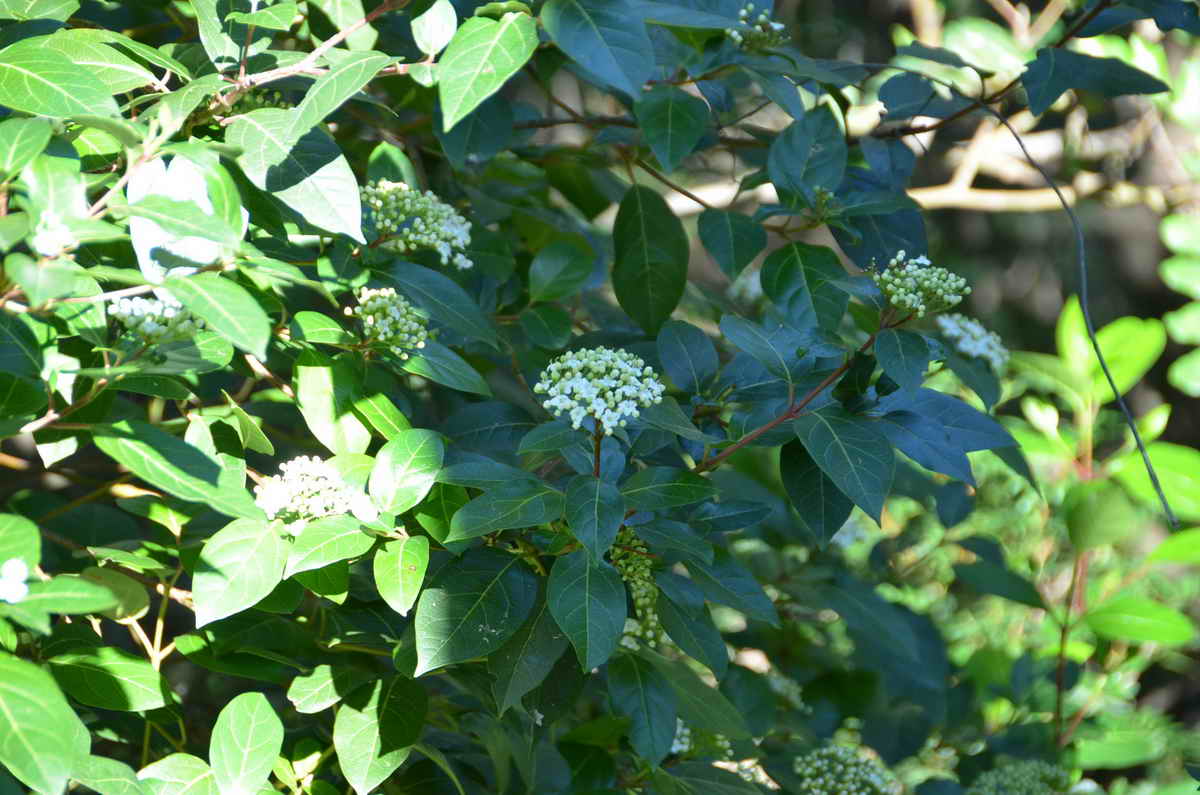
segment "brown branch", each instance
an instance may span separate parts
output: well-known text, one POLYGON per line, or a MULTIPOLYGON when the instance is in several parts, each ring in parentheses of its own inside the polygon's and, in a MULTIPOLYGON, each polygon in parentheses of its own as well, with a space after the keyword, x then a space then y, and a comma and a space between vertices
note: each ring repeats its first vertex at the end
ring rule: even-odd
POLYGON ((706 209, 714 209, 712 205, 697 195, 679 185, 651 166, 643 159, 639 158, 635 162, 641 169, 660 182, 675 191, 691 200, 706 209))
MULTIPOLYGON (((191 592, 168 585, 156 579, 121 565, 108 563, 105 567, 115 570, 128 577, 151 587, 158 593, 194 611, 194 602, 191 592)), ((43 538, 65 548, 80 552, 90 552, 87 547, 45 528, 40 528, 40 532, 43 538)))

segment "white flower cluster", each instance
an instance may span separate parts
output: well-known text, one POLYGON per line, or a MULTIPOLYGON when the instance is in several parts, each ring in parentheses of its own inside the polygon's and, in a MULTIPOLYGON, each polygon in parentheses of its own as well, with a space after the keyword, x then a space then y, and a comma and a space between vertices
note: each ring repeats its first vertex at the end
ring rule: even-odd
POLYGON ((652 571, 652 561, 645 544, 630 527, 621 527, 610 555, 613 564, 628 586, 635 610, 635 618, 627 619, 621 644, 628 648, 636 648, 640 643, 650 648, 657 648, 666 641, 666 636, 656 612, 657 588, 652 571))
POLYGON ((739 13, 740 28, 726 28, 725 33, 740 49, 751 52, 758 52, 782 46, 790 40, 783 23, 772 21, 768 10, 764 10, 755 15, 755 3, 746 3, 739 13))
POLYGON ((683 720, 677 718, 677 726, 675 736, 670 750, 670 754, 679 755, 687 754, 692 748, 692 737, 691 730, 683 720))
POLYGON ((424 348, 429 335, 426 326, 427 320, 416 308, 393 288, 362 288, 357 296, 358 306, 344 309, 346 316, 357 317, 364 327, 364 334, 368 342, 378 343, 386 347, 400 359, 407 359, 411 350, 424 348))
POLYGON ((109 304, 109 314, 115 316, 128 331, 141 338, 143 343, 152 344, 190 337, 204 327, 204 321, 190 312, 176 299, 162 291, 163 298, 148 298, 142 297, 120 298, 109 304))
POLYGON ((373 221, 381 247, 401 254, 420 249, 432 249, 437 252, 443 265, 453 263, 459 270, 473 267, 472 261, 463 253, 470 241, 471 224, 451 206, 443 202, 431 191, 420 191, 404 183, 380 179, 369 183, 359 191, 366 215, 373 221))
POLYGON ((344 481, 339 472, 325 461, 316 457, 302 456, 280 464, 280 474, 267 477, 255 486, 255 502, 266 513, 268 520, 282 520, 288 528, 294 530, 297 524, 316 519, 350 513, 362 521, 373 521, 379 514, 366 494, 351 487, 344 481))
POLYGON ((549 396, 542 406, 557 416, 568 414, 574 428, 579 429, 585 416, 592 416, 603 428, 605 434, 611 435, 616 427, 625 427, 626 419, 639 417, 639 408, 660 403, 665 388, 652 368, 646 366, 642 359, 628 352, 600 347, 566 353, 550 363, 534 388, 534 392, 549 396))
POLYGON ((972 786, 966 791, 966 795, 1059 795, 1068 791, 1071 785, 1070 774, 1061 768, 1041 761, 1026 760, 1008 765, 985 773, 976 779, 972 786))
POLYGON ((873 273, 874 280, 890 304, 903 312, 922 317, 927 314, 951 308, 960 302, 972 290, 963 278, 943 268, 932 266, 929 259, 923 256, 906 259, 906 252, 902 250, 889 262, 888 267, 873 273))
POLYGON ((894 790, 888 779, 887 771, 876 762, 864 758, 854 749, 842 746, 828 745, 797 758, 794 762, 794 772, 799 777, 801 785, 797 791, 813 795, 890 795, 894 790))
POLYGON ((28 586, 26 582, 29 576, 29 569, 25 561, 19 558, 15 558, 5 561, 0 567, 0 601, 14 604, 21 601, 28 593, 28 586))
POLYGON ((999 336, 994 332, 988 330, 978 321, 956 313, 948 315, 942 315, 937 318, 937 324, 943 336, 954 345, 957 351, 968 357, 985 359, 997 374, 1003 373, 1010 355, 999 336))

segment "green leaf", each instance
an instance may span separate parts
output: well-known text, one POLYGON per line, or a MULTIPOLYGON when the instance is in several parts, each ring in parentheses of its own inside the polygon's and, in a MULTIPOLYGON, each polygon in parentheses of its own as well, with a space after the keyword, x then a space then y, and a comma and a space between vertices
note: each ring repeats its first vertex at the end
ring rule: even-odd
POLYGON ((552 301, 577 294, 591 274, 595 263, 595 255, 572 241, 559 240, 551 243, 537 252, 530 266, 529 275, 530 301, 552 301))
POLYGON ((300 104, 293 110, 291 140, 296 141, 331 114, 367 85, 381 69, 393 60, 390 56, 372 52, 345 53, 329 71, 319 77, 308 90, 300 104))
POLYGON ((137 372, 143 374, 177 375, 189 373, 204 373, 222 368, 230 362, 233 356, 233 348, 227 340, 212 332, 199 331, 190 339, 178 340, 156 345, 156 352, 161 358, 161 362, 141 366, 137 372))
MULTIPOLYGON (((661 771, 664 778, 669 775, 673 787, 682 785, 685 789, 675 791, 683 795, 758 795, 761 791, 758 787, 726 769, 719 768, 706 761, 691 761, 671 766, 669 772, 661 771)), ((661 788, 662 784, 656 774, 655 784, 661 788)))
POLYGON ((778 325, 768 328, 752 322, 733 314, 726 314, 720 320, 720 330, 727 340, 762 364, 771 374, 793 386, 803 371, 811 365, 804 360, 806 337, 788 326, 778 325))
POLYGON ((1130 94, 1158 93, 1168 91, 1169 87, 1158 79, 1115 58, 1099 58, 1060 48, 1044 48, 1038 51, 1037 59, 1027 64, 1021 80, 1027 92, 1030 111, 1035 115, 1041 115, 1068 89, 1081 89, 1096 92, 1108 97, 1130 94))
POLYGON ((44 305, 49 300, 70 295, 74 292, 77 278, 81 276, 86 277, 78 267, 66 259, 35 259, 20 253, 14 253, 7 256, 4 261, 4 270, 9 279, 21 287, 31 305, 36 306, 44 305))
POLYGON ((615 258, 612 275, 613 287, 620 305, 649 335, 655 335, 674 310, 682 296, 687 280, 689 249, 687 237, 682 225, 663 198, 649 187, 632 186, 622 200, 613 227, 615 258))
MULTIPOLYGON (((1193 564, 1200 563, 1200 527, 1175 532, 1162 541, 1146 558, 1147 562, 1159 562, 1193 564)), ((4 557, 4 553, 0 550, 0 557, 4 557)))
POLYGON ((612 545, 624 520, 625 505, 623 496, 616 486, 589 475, 581 475, 571 479, 566 492, 566 519, 571 532, 582 544, 594 561, 600 561, 612 545))
POLYGON ((1034 585, 1024 578, 1006 567, 982 558, 974 563, 957 565, 953 567, 956 578, 979 592, 998 596, 1038 609, 1045 609, 1045 603, 1034 585))
POLYGON ((303 572, 322 568, 332 563, 359 557, 368 551, 373 545, 373 537, 362 530, 359 522, 350 516, 332 516, 307 522, 289 549, 283 574, 285 578, 303 572))
POLYGON ((343 234, 360 243, 365 243, 361 228, 361 206, 357 181, 334 139, 320 127, 312 127, 297 139, 291 138, 294 110, 263 108, 236 117, 227 129, 225 142, 242 150, 238 160, 245 174, 256 187, 273 195, 310 224, 332 233, 343 234))
POLYGON ((621 654, 607 665, 607 678, 610 697, 614 711, 630 718, 629 740, 634 750, 650 764, 657 765, 669 753, 677 727, 676 697, 668 679, 646 660, 629 654, 621 654))
POLYGON ((698 218, 697 227, 700 238, 705 248, 726 275, 734 280, 767 246, 767 231, 758 223, 744 214, 714 209, 705 209, 698 218))
POLYGON ((1079 482, 1070 487, 1063 499, 1063 510, 1072 544, 1079 550, 1118 543, 1138 531, 1142 526, 1140 519, 1123 490, 1117 484, 1099 480, 1079 482))
POLYGON ((798 518, 816 541, 822 545, 828 544, 849 518, 854 504, 819 467, 800 440, 792 440, 780 448, 779 460, 781 481, 798 518))
POLYGON ((493 677, 492 691, 500 714, 521 702, 521 698, 544 681, 566 649, 568 641, 551 614, 548 603, 542 598, 531 616, 512 638, 500 648, 488 656, 488 671, 493 677))
POLYGON ((835 253, 829 247, 792 243, 776 250, 764 260, 761 271, 762 290, 798 329, 814 325, 831 332, 836 331, 847 308, 849 297, 837 284, 847 276, 835 253))
MULTIPOLYGON (((239 231, 226 224, 223 219, 205 212, 193 201, 177 201, 161 195, 151 194, 128 206, 128 212, 132 215, 153 221, 169 233, 181 238, 194 237, 217 242, 229 247, 237 247, 241 237, 239 231)), ((213 273, 199 274, 217 277, 213 273)))
POLYGON ((42 45, 65 56, 77 66, 83 68, 102 83, 109 94, 123 94, 147 87, 158 82, 156 77, 142 65, 85 31, 70 29, 62 29, 47 37, 38 39, 42 45))
POLYGON ((841 183, 847 160, 847 148, 842 129, 828 106, 819 106, 816 110, 807 112, 802 119, 795 121, 781 132, 769 147, 767 166, 771 181, 781 193, 802 197, 809 205, 816 204, 818 192, 833 193, 841 183))
POLYGON ((630 507, 645 511, 661 510, 690 504, 715 496, 716 488, 706 479, 696 474, 672 467, 655 466, 641 470, 624 481, 620 489, 630 507))
POLYGON ((142 479, 181 499, 208 504, 224 515, 247 518, 261 517, 262 513, 244 487, 220 482, 221 468, 219 463, 191 445, 147 423, 135 420, 126 420, 110 425, 94 426, 93 440, 99 449, 142 479))
POLYGON ((499 351, 499 342, 494 328, 468 293, 450 278, 436 271, 410 263, 400 263, 394 267, 387 277, 397 289, 426 311, 432 318, 468 338, 481 340, 499 351))
POLYGON ((287 697, 296 711, 302 714, 314 714, 338 703, 359 686, 375 679, 371 673, 363 669, 349 666, 321 664, 315 667, 311 673, 297 676, 293 679, 287 690, 287 697))
POLYGON ((487 491, 458 510, 452 519, 450 532, 444 541, 461 541, 506 529, 532 527, 556 520, 562 517, 564 509, 564 495, 541 482, 514 482, 487 491))
POLYGON ((436 480, 443 462, 444 448, 441 436, 433 431, 422 429, 408 429, 390 439, 377 453, 369 482, 370 495, 382 512, 403 513, 423 501, 436 480))
POLYGON ((289 29, 297 13, 296 3, 289 0, 281 0, 271 5, 254 12, 233 12, 226 15, 227 21, 267 28, 273 30, 285 31, 289 29))
POLYGON ((703 331, 693 325, 680 321, 667 321, 660 329, 657 340, 657 352, 664 369, 676 387, 684 392, 699 393, 709 384, 719 369, 719 360, 713 343, 703 331))
POLYGON ((98 756, 88 756, 72 772, 72 780, 103 795, 146 795, 146 791, 138 780, 135 771, 127 765, 116 760, 98 756))
POLYGON ((373 570, 375 585, 381 596, 390 607, 401 615, 407 615, 419 595, 429 563, 429 540, 423 536, 411 536, 386 542, 373 558, 373 570))
POLYGON ((438 92, 443 118, 444 129, 448 131, 486 99, 501 88, 529 59, 537 45, 537 26, 533 18, 523 13, 507 13, 499 20, 473 16, 460 26, 438 62, 438 92))
POLYGON ((434 583, 425 589, 418 602, 415 621, 417 657, 416 675, 486 655, 500 647, 524 622, 532 609, 538 588, 537 579, 519 558, 493 549, 482 548, 469 551, 462 559, 445 564, 434 583))
POLYGON ((0 714, 4 715, 5 728, 0 737, 0 764, 26 786, 43 793, 58 793, 63 791, 70 775, 88 755, 90 743, 89 733, 65 699, 50 674, 36 665, 0 651, 0 714))
POLYGON ((923 337, 915 333, 897 329, 883 329, 877 334, 875 344, 875 354, 883 371, 903 389, 914 389, 919 387, 924 379, 930 356, 928 345, 923 337))
POLYGON ((65 22, 79 10, 80 4, 77 0, 5 0, 0 6, 0 19, 9 19, 21 21, 38 20, 54 20, 65 22))
POLYGON ((370 688, 361 688, 348 695, 338 712, 334 723, 333 742, 342 773, 358 795, 366 795, 391 775, 408 756, 411 746, 418 740, 427 709, 427 698, 424 688, 412 680, 399 675, 377 680, 370 688))
MULTIPOLYGON (((318 8, 328 19, 332 26, 332 30, 344 30, 365 16, 365 9, 362 0, 309 0, 310 8, 318 8)), ((364 50, 373 47, 378 37, 376 30, 368 25, 351 33, 346 40, 349 50, 364 50)))
POLYGON ((174 753, 147 766, 137 773, 138 779, 147 782, 147 789, 154 795, 222 795, 218 789, 213 772, 206 762, 194 756, 184 753, 174 753))
POLYGON ((751 736, 742 716, 720 691, 704 683, 686 663, 680 660, 669 659, 646 647, 638 650, 638 656, 649 661, 665 678, 675 693, 679 716, 691 728, 723 735, 732 740, 750 740, 751 736))
POLYGON ((290 323, 291 338, 312 343, 319 343, 335 345, 353 345, 357 340, 355 336, 342 327, 340 323, 326 315, 318 312, 305 310, 295 313, 290 323))
POLYGON ((346 363, 332 360, 315 351, 305 351, 297 358, 293 372, 293 377, 298 407, 313 435, 334 454, 363 453, 371 443, 371 434, 353 412, 353 374, 346 363))
POLYGON ((547 588, 547 601, 552 615, 573 646, 583 671, 589 671, 605 663, 615 651, 623 631, 627 615, 625 586, 621 575, 609 564, 601 560, 593 561, 586 550, 578 551, 558 558, 551 571, 547 588))
POLYGON ((0 371, 39 379, 43 365, 42 346, 34 336, 28 325, 17 316, 4 312, 0 316, 0 371))
MULTIPOLYGON (((1200 521, 1200 449, 1164 442, 1154 442, 1146 447, 1167 498, 1176 514, 1185 521, 1200 521)), ((1113 471, 1124 486, 1137 498, 1143 502, 1158 507, 1158 498, 1148 476, 1140 455, 1134 451, 1114 462, 1113 471)))
POLYGON ((892 446, 885 436, 868 420, 856 417, 837 407, 830 407, 804 415, 793 422, 797 435, 816 463, 830 480, 861 509, 878 522, 881 518, 883 503, 890 490, 895 466, 895 458, 892 446))
POLYGON ((35 116, 62 118, 81 114, 88 115, 117 116, 117 107, 110 93, 100 80, 87 69, 77 65, 60 53, 47 47, 36 39, 28 39, 7 47, 0 62, 0 105, 35 116))
POLYGON ((1086 622, 1093 631, 1105 638, 1122 641, 1159 643, 1174 646, 1189 643, 1195 635, 1195 626, 1187 616, 1174 609, 1146 597, 1132 596, 1118 596, 1091 610, 1085 617, 1086 622))
POLYGON ((13 514, 0 514, 0 562, 15 559, 22 559, 31 570, 41 562, 41 543, 40 534, 36 525, 25 517, 13 514))
POLYGON ((437 342, 427 341, 424 347, 419 352, 415 352, 403 361, 402 368, 405 372, 420 376, 440 385, 461 391, 490 397, 492 393, 487 383, 474 367, 452 350, 437 342))
POLYGON ((109 589, 101 584, 83 579, 77 575, 58 575, 49 580, 30 582, 28 594, 20 601, 21 607, 59 614, 80 614, 99 613, 116 607, 118 603, 117 596, 109 589))
POLYGON ((713 563, 707 564, 694 558, 687 559, 685 563, 694 581, 710 601, 732 607, 744 613, 750 618, 761 621, 776 627, 780 626, 778 615, 773 604, 752 574, 733 558, 726 549, 716 548, 713 555, 713 563))
POLYGON ((648 92, 635 95, 634 112, 646 140, 664 170, 669 173, 674 171, 683 159, 693 151, 705 133, 710 117, 708 106, 704 101, 674 86, 656 86, 648 92))
POLYGON ((524 310, 520 316, 520 323, 530 342, 537 346, 557 351, 566 346, 572 335, 572 320, 570 314, 558 304, 542 304, 524 310))
POLYGON ((434 56, 447 46, 453 37, 458 24, 457 13, 449 0, 437 0, 422 13, 413 19, 411 26, 414 41, 422 52, 430 56, 434 56))
POLYGON ((281 751, 284 734, 283 724, 264 695, 257 692, 247 692, 236 696, 223 707, 217 717, 211 736, 209 756, 216 784, 222 793, 256 793, 266 784, 276 758, 281 751))
POLYGON ((122 649, 111 646, 98 646, 89 649, 55 655, 48 660, 52 673, 63 689, 76 700, 89 706, 118 711, 144 711, 164 707, 173 701, 169 686, 161 674, 153 668, 149 662, 122 649))
POLYGON ((288 556, 288 546, 270 523, 259 520, 238 519, 228 524, 205 542, 196 565, 193 586, 197 628, 240 612, 252 606, 270 594, 282 579, 288 556))
POLYGON ((0 180, 7 180, 18 173, 35 157, 45 149, 51 138, 52 130, 50 123, 46 119, 26 118, 10 118, 0 123, 0 180))
POLYGON ((665 632, 686 654, 709 668, 719 681, 723 678, 728 667, 729 656, 725 643, 704 602, 703 594, 692 585, 690 591, 695 591, 695 600, 677 605, 674 599, 680 595, 664 590, 654 605, 665 632))
POLYGON ((257 5, 253 0, 193 0, 192 4, 200 38, 205 51, 218 72, 229 70, 239 64, 243 53, 249 58, 267 48, 273 35, 268 28, 260 28, 251 32, 246 25, 232 18, 230 12, 250 13, 257 5))
MULTIPOLYGON (((1145 319, 1133 317, 1122 317, 1098 330, 1096 336, 1118 389, 1123 395, 1141 380, 1163 353, 1166 345, 1166 333, 1163 323, 1156 319, 1145 319)), ((1092 384, 1092 394, 1103 404, 1115 399, 1099 365, 1099 361, 1089 343, 1087 360, 1092 384)))
POLYGON ((642 86, 650 77, 654 67, 654 51, 638 7, 629 0, 550 0, 541 9, 541 21, 554 43, 580 65, 603 81, 634 98, 640 97, 642 86))
MULTIPOLYGON (((240 285, 215 273, 207 272, 185 277, 168 278, 165 284, 172 294, 192 312, 204 320, 208 327, 238 347, 265 361, 271 336, 271 323, 266 313, 249 292, 240 285)), ((146 201, 160 197, 149 197, 146 201)))

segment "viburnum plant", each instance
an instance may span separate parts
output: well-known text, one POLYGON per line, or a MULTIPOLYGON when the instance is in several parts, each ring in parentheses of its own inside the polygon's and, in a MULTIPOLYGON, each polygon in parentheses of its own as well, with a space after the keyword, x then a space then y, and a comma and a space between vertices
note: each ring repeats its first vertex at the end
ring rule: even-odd
MULTIPOLYGON (((960 312, 971 287, 929 253, 921 215, 904 193, 915 159, 903 139, 930 126, 1024 96, 1038 114, 1073 87, 1107 95, 1165 90, 1162 83, 1122 63, 1065 48, 1113 3, 1093 4, 1008 85, 946 50, 911 44, 930 72, 807 58, 769 7, 730 0, 556 0, 525 2, 235 2, 87 3, 40 0, 0 4, 0 244, 0 413, 5 465, 44 476, 8 496, 0 526, 0 767, 36 793, 305 793, 900 792, 901 781, 884 769, 886 737, 933 738, 975 755, 989 738, 944 654, 924 665, 920 650, 941 643, 935 626, 890 605, 838 563, 834 537, 855 511, 878 523, 890 494, 910 492, 914 478, 960 496, 975 483, 973 464, 989 450, 1022 478, 1031 477, 1014 439, 992 415, 1007 357, 1000 340, 960 312), (802 682, 803 660, 764 657, 755 638, 797 632, 797 616, 840 615, 849 631, 823 652, 836 660, 895 654, 901 668, 854 692, 895 707, 838 711, 805 702, 834 682, 802 682), (764 588, 737 555, 739 541, 763 539, 775 489, 791 503, 772 523, 813 555, 802 580, 764 588), (757 199, 714 207, 674 175, 713 160, 757 199), (737 290, 688 287, 699 244, 737 290), (871 104, 875 91, 886 107, 882 128, 852 130, 849 111, 871 104), (927 378, 953 373, 958 390, 929 389, 927 378), (755 112, 776 113, 772 128, 748 122, 755 112), (826 229, 839 249, 810 242, 826 229)), ((1066 767, 1022 767, 1010 780, 1060 792, 1072 760, 1034 735, 1019 751, 1066 767)), ((1006 791, 1004 776, 967 765, 921 787, 920 792, 1006 791)), ((1194 26, 1196 7, 1180 0, 1143 0, 1120 13, 1194 26)))

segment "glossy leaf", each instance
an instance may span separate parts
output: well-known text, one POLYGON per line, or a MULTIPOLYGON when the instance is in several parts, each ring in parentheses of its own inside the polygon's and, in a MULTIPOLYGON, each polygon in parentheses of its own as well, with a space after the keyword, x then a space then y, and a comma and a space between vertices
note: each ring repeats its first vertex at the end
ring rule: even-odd
POLYGON ((551 301, 575 294, 592 273, 595 258, 593 254, 572 242, 566 241, 555 241, 538 252, 530 265, 529 276, 530 299, 534 301, 551 301))
POLYGON ((834 252, 826 247, 795 242, 774 251, 764 260, 761 273, 763 291, 797 328, 804 328, 815 324, 828 331, 836 330, 846 310, 850 296, 837 284, 846 278, 846 273, 834 252))
POLYGON ((57 51, 46 47, 39 41, 31 39, 15 43, 4 50, 4 57, 0 62, 0 105, 35 116, 63 118, 79 114, 92 114, 102 116, 116 116, 117 107, 109 91, 94 74, 84 67, 78 65, 57 51))
POLYGON ((281 751, 284 735, 283 724, 264 695, 255 691, 237 695, 222 708, 213 727, 209 755, 215 781, 221 793, 257 793, 266 783, 276 758, 281 751))
POLYGON ((408 756, 412 745, 417 741, 426 713, 427 699, 424 687, 400 675, 377 680, 370 688, 362 688, 351 694, 338 711, 334 724, 333 741, 341 771, 357 794, 366 795, 391 775, 408 756))
POLYGON ((667 678, 644 659, 628 654, 620 654, 607 666, 607 678, 610 697, 614 710, 630 719, 629 741, 638 755, 655 765, 669 753, 676 730, 676 697, 667 678))
POLYGON ((405 538, 389 541, 375 554, 373 561, 374 580, 377 590, 391 608, 402 615, 407 615, 417 598, 423 584, 429 561, 429 542, 425 536, 410 536, 405 538))
POLYGON ((266 350, 271 337, 271 323, 265 311, 246 289, 231 279, 223 278, 215 273, 199 273, 186 278, 167 279, 167 285, 173 295, 193 313, 204 320, 208 327, 238 347, 261 359, 266 359, 266 350))
POLYGON ((88 732, 59 690, 51 675, 36 665, 5 652, 0 652, 0 711, 6 716, 4 732, 0 736, 0 763, 22 783, 41 792, 56 793, 63 791, 71 773, 88 755, 90 740, 88 732))
POLYGON ((359 522, 351 516, 332 516, 306 522, 290 547, 283 576, 290 577, 298 573, 322 568, 332 563, 359 557, 373 546, 373 537, 362 530, 359 522))
POLYGON ((1134 596, 1118 596, 1089 611, 1085 617, 1087 625, 1099 635, 1108 639, 1140 643, 1147 642, 1160 643, 1173 646, 1189 643, 1195 637, 1195 626, 1187 616, 1174 609, 1146 597, 1134 596))
POLYGON ((391 513, 402 513, 412 508, 423 500, 437 479, 444 457, 444 447, 440 434, 424 429, 408 429, 391 438, 376 454, 374 467, 371 473, 369 490, 372 498, 380 510, 391 513))
POLYGON ((266 521, 240 519, 229 523, 206 541, 201 551, 193 580, 193 593, 198 627, 245 610, 266 597, 282 579, 288 558, 288 546, 266 521))
POLYGON ((705 248, 725 274, 733 280, 763 251, 767 243, 766 230, 752 219, 739 213, 715 209, 706 209, 699 217, 697 225, 699 236, 705 248))
POLYGON ((476 302, 455 282, 442 274, 424 267, 409 263, 398 264, 388 275, 396 288, 429 313, 432 318, 466 337, 483 341, 495 348, 499 348, 495 330, 484 316, 476 302))
POLYGON ((799 520, 819 544, 828 544, 849 518, 854 504, 819 467, 805 446, 798 440, 792 440, 780 448, 780 474, 783 485, 799 520))
POLYGON ((537 526, 561 518, 564 510, 564 498, 562 493, 540 483, 517 482, 489 490, 465 505, 454 514, 446 541, 460 541, 507 529, 537 526))
POLYGON ((185 753, 174 753, 160 759, 141 769, 137 774, 138 779, 145 782, 145 788, 155 795, 223 795, 218 789, 213 772, 206 762, 199 758, 185 753))
POLYGON ((460 26, 438 62, 438 92, 445 130, 449 130, 487 98, 500 89, 528 60, 537 44, 536 22, 525 13, 509 12, 498 20, 474 16, 460 26))
POLYGON ((665 171, 669 173, 675 170, 683 159, 693 151, 703 135, 709 118, 709 109, 704 101, 673 86, 659 86, 637 96, 634 112, 647 142, 665 171))
POLYGON ((554 43, 575 61, 601 80, 635 98, 640 95, 642 86, 650 77, 654 64, 653 48, 636 5, 628 0, 549 0, 541 11, 541 21, 554 43))
POLYGON ((614 485, 589 475, 580 475, 571 480, 566 490, 566 520, 573 536, 582 543, 593 561, 600 561, 612 545, 624 520, 625 504, 623 495, 614 485))
POLYGON ((1111 97, 1127 94, 1143 94, 1167 91, 1169 87, 1156 78, 1115 58, 1100 58, 1060 48, 1046 48, 1039 50, 1036 60, 1028 64, 1021 80, 1028 95, 1030 111, 1035 115, 1041 115, 1068 89, 1082 89, 1095 92, 1111 97))
POLYGON ((488 669, 494 679, 492 691, 496 701, 498 711, 502 714, 511 707, 519 704, 524 696, 544 681, 568 646, 569 641, 551 614, 548 603, 543 598, 524 625, 502 647, 488 656, 488 669))
POLYGON ((657 340, 657 353, 665 371, 677 388, 686 392, 699 393, 716 375, 719 365, 717 354, 712 342, 705 333, 693 325, 680 321, 667 321, 660 329, 657 340))
POLYGON ((621 484, 620 490, 630 506, 639 510, 661 510, 691 504, 712 496, 716 490, 707 479, 693 473, 670 467, 649 467, 634 474, 621 484))
POLYGON ((876 521, 880 520, 884 499, 889 493, 895 466, 893 449, 885 436, 867 419, 855 417, 842 410, 831 407, 801 416, 794 423, 797 435, 816 463, 837 488, 876 521))
POLYGON ((682 296, 687 279, 689 252, 687 237, 680 222, 660 195, 649 188, 634 185, 621 201, 613 229, 615 260, 612 275, 614 291, 621 306, 648 334, 655 335, 674 310, 682 296))

